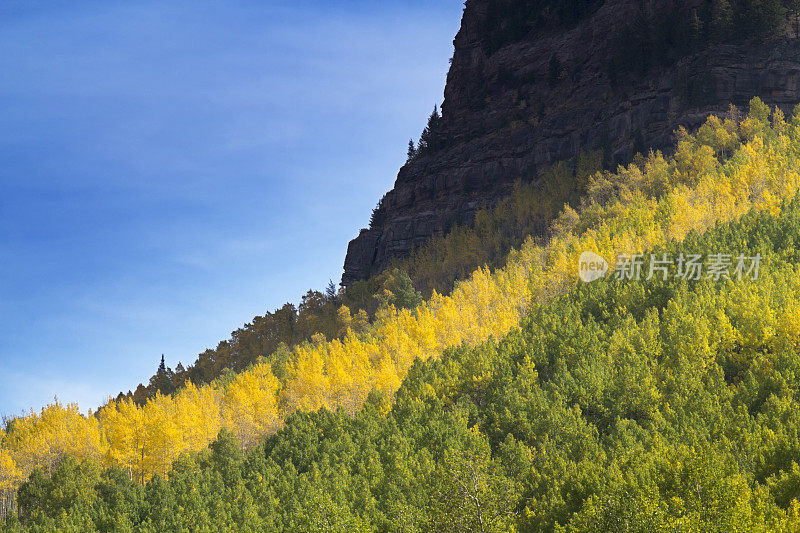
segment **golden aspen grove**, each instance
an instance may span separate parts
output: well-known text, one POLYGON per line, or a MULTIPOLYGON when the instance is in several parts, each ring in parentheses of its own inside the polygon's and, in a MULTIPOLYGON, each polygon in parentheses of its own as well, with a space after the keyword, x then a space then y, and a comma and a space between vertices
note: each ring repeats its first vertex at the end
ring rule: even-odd
POLYGON ((330 341, 320 335, 294 348, 279 379, 265 356, 245 370, 199 385, 188 382, 171 395, 158 394, 141 407, 128 398, 111 400, 96 413, 83 416, 75 405, 57 402, 9 421, 0 438, 0 517, 9 518, 3 530, 201 530, 374 531, 611 531, 624 522, 637 531, 791 531, 800 526, 800 474, 796 432, 779 425, 798 403, 796 382, 773 376, 767 385, 751 387, 750 407, 715 408, 725 402, 694 394, 706 384, 676 381, 677 371, 712 377, 722 396, 729 398, 759 380, 747 373, 753 364, 766 374, 780 372, 771 354, 798 362, 800 293, 790 236, 763 253, 775 268, 758 281, 720 288, 604 283, 590 290, 577 279, 578 255, 591 250, 613 263, 617 256, 698 245, 752 228, 756 237, 730 240, 759 251, 757 223, 780 225, 800 187, 800 111, 788 119, 755 98, 743 119, 734 108, 724 117, 710 117, 694 135, 680 130, 674 156, 651 153, 616 171, 594 173, 578 206, 565 208, 552 224, 546 245, 530 239, 509 254, 502 269, 478 268, 445 296, 436 292, 415 308, 382 307, 371 322, 330 341), (85 479, 103 505, 81 501, 79 483, 47 513, 45 502, 65 479, 85 479), (163 511, 194 482, 210 495, 207 504, 177 503, 185 517, 163 511), (579 371, 563 382, 554 376, 591 356, 599 358, 583 381, 579 371), (711 439, 678 430, 680 417, 719 432, 711 439), (605 347, 597 352, 575 340, 593 330, 605 347), (776 438, 787 460, 777 468, 768 452, 776 438), (612 403, 593 387, 599 378, 618 394, 612 403), (315 457, 298 444, 301 435, 324 452, 315 457), (646 308, 644 294, 664 298, 662 309, 646 308), (125 490, 113 498, 104 492, 112 479, 125 490), (709 452, 718 443, 741 463, 709 452), (307 505, 302 509, 284 499, 292 492, 307 505), (613 291, 617 308, 602 302, 606 291, 613 291), (754 414, 765 405, 780 415, 759 414, 759 427, 754 414), (395 450, 391 460, 376 443, 381 441, 395 450), (424 415, 428 405, 438 404, 436 415, 424 415), (213 519, 203 513, 204 505, 216 511, 213 519), (731 380, 717 377, 717 364, 731 380), (493 395, 508 394, 505 405, 493 395), (742 422, 730 431, 728 419, 742 422), (336 463, 340 454, 354 463, 336 463), (611 445, 600 446, 606 431, 611 445))

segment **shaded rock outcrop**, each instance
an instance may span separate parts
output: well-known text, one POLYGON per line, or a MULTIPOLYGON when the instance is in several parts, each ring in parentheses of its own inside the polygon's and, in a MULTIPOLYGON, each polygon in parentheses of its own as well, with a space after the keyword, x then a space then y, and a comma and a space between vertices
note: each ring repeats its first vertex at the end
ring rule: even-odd
POLYGON ((623 74, 618 80, 609 68, 622 29, 640 12, 642 3, 638 0, 606 0, 570 28, 558 27, 533 30, 494 49, 487 45, 487 19, 491 14, 491 0, 469 0, 466 4, 447 79, 441 117, 436 136, 442 142, 411 159, 399 172, 394 187, 382 200, 380 223, 363 231, 349 244, 342 281, 346 285, 380 271, 393 259, 404 257, 434 234, 446 231, 455 224, 473 224, 476 209, 495 203, 509 193, 516 180, 540 181, 540 170, 586 151, 603 150, 610 165, 627 161, 641 145, 664 150, 672 144, 677 127, 696 128, 711 114, 725 114, 731 104, 742 107, 755 95, 789 113, 800 98, 800 41, 786 34, 765 41, 705 46, 666 65, 653 66, 645 72, 623 74))

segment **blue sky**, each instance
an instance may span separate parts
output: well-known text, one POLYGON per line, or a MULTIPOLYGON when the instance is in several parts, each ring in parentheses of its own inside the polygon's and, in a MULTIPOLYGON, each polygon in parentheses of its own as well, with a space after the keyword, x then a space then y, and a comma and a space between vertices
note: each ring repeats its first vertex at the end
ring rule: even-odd
POLYGON ((59 398, 89 408, 151 376, 163 352, 169 365, 190 362, 248 320, 340 277, 347 242, 366 224, 372 207, 393 182, 411 136, 417 137, 433 105, 441 101, 448 61, 463 5, 460 0, 413 1, 153 2, 2 0, 0 8, 0 415, 12 415, 59 398))

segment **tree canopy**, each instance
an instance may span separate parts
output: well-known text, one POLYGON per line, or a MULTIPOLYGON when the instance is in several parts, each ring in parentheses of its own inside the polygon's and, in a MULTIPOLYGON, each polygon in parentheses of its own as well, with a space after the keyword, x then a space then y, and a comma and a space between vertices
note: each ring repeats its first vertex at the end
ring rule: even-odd
POLYGON ((800 190, 800 116, 786 117, 755 99, 746 117, 710 118, 694 136, 682 131, 674 158, 652 153, 615 172, 596 173, 589 179, 582 202, 563 211, 552 226, 547 245, 529 240, 496 270, 479 269, 446 296, 435 293, 421 303, 402 275, 386 291, 413 306, 401 309, 390 301, 362 331, 348 330, 341 339, 317 338, 285 352, 279 372, 268 358, 202 386, 187 385, 171 396, 158 394, 140 407, 128 399, 112 402, 96 416, 83 417, 74 406, 56 404, 9 422, 0 437, 0 479, 6 530, 68 530, 499 531, 793 531, 800 522, 798 369, 800 200, 793 200, 800 190), (764 258, 760 277, 612 279, 579 285, 576 258, 588 249, 612 261, 619 255, 742 254, 764 258))

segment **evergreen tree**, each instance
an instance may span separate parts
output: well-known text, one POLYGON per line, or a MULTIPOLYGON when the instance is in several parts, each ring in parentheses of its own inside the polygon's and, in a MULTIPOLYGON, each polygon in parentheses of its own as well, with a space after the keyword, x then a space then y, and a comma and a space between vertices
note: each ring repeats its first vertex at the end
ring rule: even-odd
POLYGON ((336 284, 330 279, 325 291, 325 296, 328 301, 332 303, 336 303, 338 299, 336 284))
POLYGON ((423 302, 423 297, 414 287, 411 279, 406 272, 395 268, 388 273, 386 281, 384 283, 384 289, 388 297, 388 302, 398 308, 407 309, 412 309, 419 305, 423 302))
POLYGON ((410 139, 409 141, 407 155, 407 162, 412 160, 415 156, 417 152, 413 139, 410 139))
POLYGON ((417 152, 427 152, 434 151, 440 148, 441 144, 441 130, 440 132, 441 118, 438 109, 438 105, 435 105, 434 109, 429 117, 427 125, 421 135, 417 152))
POLYGON ((370 229, 374 229, 382 227, 385 221, 385 206, 384 208, 385 195, 378 203, 371 213, 369 224, 370 229))
POLYGON ((752 38, 764 38, 773 35, 784 25, 786 18, 786 13, 781 0, 745 0, 736 4, 738 8, 737 26, 737 30, 739 37, 752 38))
MULTIPOLYGON (((144 405, 152 396, 148 390, 143 384, 139 384, 135 390, 132 396, 133 401, 138 405, 144 405)), ((151 382, 155 377, 155 376, 151 377, 151 382)))
POLYGON ((171 394, 175 391, 174 380, 174 373, 170 368, 166 366, 163 353, 156 374, 150 379, 150 390, 157 391, 162 394, 167 395, 171 394))
POLYGON ((721 41, 725 40, 732 34, 734 27, 734 12, 729 0, 713 0, 711 7, 711 19, 710 26, 711 36, 714 40, 721 41))
POLYGON ((187 372, 183 365, 179 362, 176 366, 173 377, 173 383, 175 390, 183 386, 188 378, 187 372))

